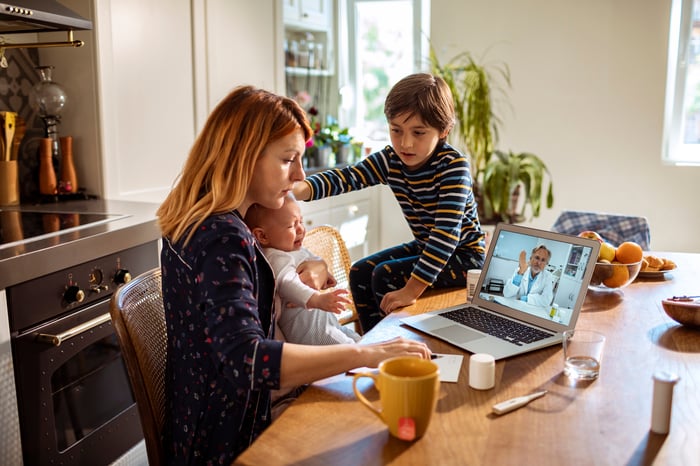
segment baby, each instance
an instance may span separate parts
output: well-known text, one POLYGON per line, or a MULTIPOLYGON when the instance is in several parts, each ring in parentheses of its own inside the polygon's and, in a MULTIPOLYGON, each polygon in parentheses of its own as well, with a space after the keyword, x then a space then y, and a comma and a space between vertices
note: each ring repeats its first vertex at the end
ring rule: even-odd
POLYGON ((334 314, 340 313, 350 302, 346 296, 347 290, 320 291, 334 286, 336 282, 324 261, 302 246, 305 231, 299 206, 293 197, 288 196, 280 209, 268 209, 256 204, 249 208, 245 217, 245 221, 260 244, 275 274, 276 287, 282 302, 278 325, 284 336, 285 341, 292 343, 324 345, 344 343, 354 343, 361 337, 351 329, 341 325, 334 314))

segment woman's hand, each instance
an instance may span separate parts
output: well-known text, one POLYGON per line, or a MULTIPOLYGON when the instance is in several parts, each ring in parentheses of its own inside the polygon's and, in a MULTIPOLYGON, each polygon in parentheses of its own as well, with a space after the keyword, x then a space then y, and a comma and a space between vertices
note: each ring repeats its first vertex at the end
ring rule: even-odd
POLYGON ((377 367, 383 360, 394 357, 403 356, 408 356, 419 357, 425 359, 429 359, 432 353, 425 343, 400 337, 382 342, 365 345, 363 349, 366 353, 366 360, 364 365, 368 367, 377 367))

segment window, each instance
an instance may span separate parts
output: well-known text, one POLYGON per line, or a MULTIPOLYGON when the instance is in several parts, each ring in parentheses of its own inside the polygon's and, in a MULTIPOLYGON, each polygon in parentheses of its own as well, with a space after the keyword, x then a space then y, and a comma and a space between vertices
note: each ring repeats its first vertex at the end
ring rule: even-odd
POLYGON ((700 0, 672 0, 670 25, 666 101, 664 124, 663 158, 667 162, 678 165, 700 165, 700 0))
POLYGON ((427 53, 427 38, 429 34, 429 0, 346 0, 345 9, 341 7, 339 20, 341 41, 339 66, 341 101, 339 116, 342 122, 351 128, 351 132, 374 150, 389 142, 388 127, 383 111, 385 97, 393 84, 405 76, 420 70, 427 53))

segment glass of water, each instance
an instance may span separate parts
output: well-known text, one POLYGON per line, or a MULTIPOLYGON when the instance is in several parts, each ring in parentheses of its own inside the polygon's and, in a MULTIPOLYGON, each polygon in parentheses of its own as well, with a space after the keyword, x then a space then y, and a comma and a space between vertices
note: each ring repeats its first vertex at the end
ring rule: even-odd
POLYGON ((568 377, 579 380, 595 380, 599 375, 603 350, 606 338, 603 334, 595 331, 582 329, 566 330, 563 335, 563 342, 564 358, 565 362, 564 371, 568 377))

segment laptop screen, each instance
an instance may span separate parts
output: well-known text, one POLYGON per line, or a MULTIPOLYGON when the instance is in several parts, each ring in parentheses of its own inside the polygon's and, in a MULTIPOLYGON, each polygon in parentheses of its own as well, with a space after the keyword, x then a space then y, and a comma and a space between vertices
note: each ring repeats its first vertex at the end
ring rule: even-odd
POLYGON ((566 236, 538 230, 514 228, 508 224, 496 229, 480 281, 481 287, 478 296, 483 300, 494 302, 542 319, 567 326, 570 322, 576 306, 584 296, 590 274, 586 278, 586 270, 594 248, 585 244, 580 238, 566 236))

